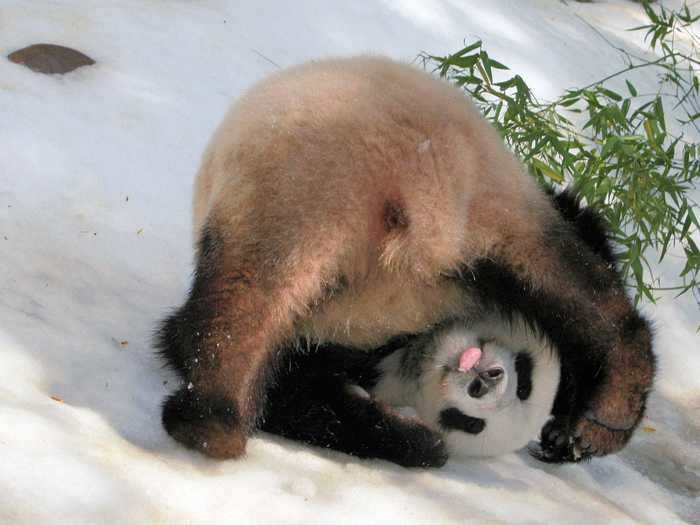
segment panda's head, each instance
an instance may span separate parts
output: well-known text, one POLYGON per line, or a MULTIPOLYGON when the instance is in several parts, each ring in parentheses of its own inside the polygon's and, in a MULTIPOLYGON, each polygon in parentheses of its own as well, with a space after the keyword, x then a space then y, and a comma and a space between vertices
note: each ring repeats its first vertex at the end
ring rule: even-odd
POLYGON ((418 415, 444 432, 451 454, 473 456, 489 456, 505 454, 521 448, 537 436, 549 417, 559 382, 560 366, 555 351, 518 321, 507 323, 493 318, 473 323, 454 323, 436 332, 431 339, 432 358, 424 377, 421 395, 416 407, 418 415))

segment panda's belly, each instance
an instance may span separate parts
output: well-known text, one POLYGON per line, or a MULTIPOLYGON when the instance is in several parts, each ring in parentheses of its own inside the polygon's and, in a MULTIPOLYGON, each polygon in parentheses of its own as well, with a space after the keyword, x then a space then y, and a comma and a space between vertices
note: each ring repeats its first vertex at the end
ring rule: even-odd
POLYGON ((314 340, 337 343, 350 346, 369 349, 380 345, 390 338, 399 334, 420 332, 445 319, 468 315, 473 305, 455 281, 446 279, 434 284, 429 284, 402 279, 401 275, 384 275, 380 278, 372 279, 335 295, 318 306, 307 320, 300 325, 300 333, 314 340))

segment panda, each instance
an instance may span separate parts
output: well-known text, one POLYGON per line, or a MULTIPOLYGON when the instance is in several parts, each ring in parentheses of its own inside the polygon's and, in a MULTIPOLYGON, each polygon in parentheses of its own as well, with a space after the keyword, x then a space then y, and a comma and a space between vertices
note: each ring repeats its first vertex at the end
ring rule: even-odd
MULTIPOLYGON (((584 456, 580 448, 569 443, 565 456, 560 449, 567 445, 560 436, 544 447, 531 440, 543 429, 546 437, 550 416, 565 417, 575 404, 576 375, 563 370, 556 351, 545 338, 517 316, 504 319, 495 312, 484 309, 479 319, 457 319, 442 323, 425 333, 399 336, 371 352, 334 345, 313 346, 308 342, 299 342, 295 351, 285 352, 286 360, 269 391, 262 430, 308 444, 339 450, 359 457, 385 459, 407 467, 438 466, 450 456, 496 456, 518 450, 528 444, 531 455, 544 462, 579 461, 584 456), (395 409, 403 406, 412 408, 421 421, 437 434, 426 433, 418 421, 402 417, 395 409), (380 419, 375 404, 384 404, 380 419)), ((554 206, 562 218, 573 226, 575 234, 598 256, 614 267, 618 264, 604 221, 593 209, 583 207, 575 192, 568 190, 558 193, 548 190, 554 206)))
MULTIPOLYGON (((321 60, 282 70, 252 87, 230 110, 209 143, 196 179, 194 197, 195 274, 186 301, 162 322, 155 342, 163 357, 181 376, 184 384, 164 401, 162 416, 164 428, 177 442, 215 458, 237 458, 244 454, 248 437, 262 424, 267 396, 297 339, 344 346, 373 353, 397 335, 422 333, 449 319, 478 319, 485 310, 495 310, 504 318, 520 316, 551 342, 566 375, 578 378, 565 407, 555 400, 555 416, 543 432, 542 445, 551 460, 568 461, 573 447, 588 456, 616 453, 626 444, 641 419, 654 374, 651 327, 629 299, 616 269, 580 238, 571 222, 563 219, 546 194, 507 149, 500 138, 459 89, 413 67, 384 58, 368 56, 321 60)), ((403 438, 427 464, 444 456, 440 436, 426 426, 409 423, 417 439, 403 438), (439 444, 433 449, 425 446, 426 435, 439 444)), ((370 406, 379 421, 396 422, 379 404, 370 406)), ((344 389, 336 394, 350 403, 355 399, 344 389)))
POLYGON ((278 380, 269 390, 266 415, 261 426, 262 430, 307 444, 339 450, 359 457, 385 459, 407 467, 437 466, 452 456, 497 456, 520 449, 536 438, 550 416, 560 377, 560 365, 556 352, 520 320, 505 322, 496 314, 477 320, 460 319, 444 323, 426 333, 399 337, 373 353, 332 345, 308 348, 287 353, 288 360, 278 380), (404 417, 398 407, 411 407, 419 419, 404 417), (421 433, 421 422, 435 433, 421 433), (371 409, 380 405, 382 417, 371 417, 380 413, 371 409))

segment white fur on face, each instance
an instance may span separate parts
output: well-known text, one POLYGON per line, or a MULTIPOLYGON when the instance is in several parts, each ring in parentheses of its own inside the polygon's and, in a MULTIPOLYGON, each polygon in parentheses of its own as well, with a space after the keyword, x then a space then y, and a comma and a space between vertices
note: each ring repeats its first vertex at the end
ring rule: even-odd
MULTIPOLYGON (((506 411, 516 397, 517 383, 517 375, 515 365, 516 353, 492 341, 482 343, 482 357, 472 370, 465 372, 460 371, 455 367, 447 363, 443 380, 443 391, 446 401, 469 416, 485 419, 490 417, 496 412, 506 411), (468 394, 468 389, 471 383, 481 374, 493 368, 499 368, 503 370, 503 375, 500 381, 489 389, 487 393, 481 398, 474 398, 468 394)), ((455 358, 459 359, 459 354, 453 353, 443 356, 453 363, 455 358)), ((445 349, 441 347, 441 353, 445 354, 445 349)), ((467 347, 462 345, 462 349, 467 347)))
MULTIPOLYGON (((403 385, 405 391, 414 390, 412 404, 423 421, 444 433, 451 454, 470 456, 491 456, 504 454, 520 449, 537 436, 549 417, 560 379, 560 364, 555 352, 518 322, 511 326, 498 321, 486 321, 471 325, 455 324, 437 333, 432 342, 435 346, 431 357, 425 360, 419 385, 403 385), (485 420, 486 425, 483 431, 476 435, 456 430, 444 429, 439 426, 440 412, 453 406, 467 415, 485 420), (532 357, 533 365, 531 394, 525 401, 517 397, 518 380, 515 363, 518 352, 526 352, 532 357), (468 395, 469 384, 478 374, 495 367, 503 368, 503 378, 482 397, 477 399, 468 395), (472 370, 464 372, 458 370, 459 358, 464 349, 478 345, 482 350, 482 357, 472 370)), ((396 403, 398 399, 399 384, 395 378, 386 382, 385 391, 392 394, 389 402, 396 403)))

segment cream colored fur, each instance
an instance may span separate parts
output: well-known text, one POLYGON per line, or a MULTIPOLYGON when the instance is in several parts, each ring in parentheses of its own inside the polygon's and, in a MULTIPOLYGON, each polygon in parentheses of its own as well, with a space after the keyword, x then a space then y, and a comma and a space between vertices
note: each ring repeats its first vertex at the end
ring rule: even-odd
POLYGON ((225 233, 231 246, 226 264, 236 271, 249 264, 251 271, 269 272, 267 287, 279 293, 272 308, 279 322, 265 324, 282 332, 259 339, 263 344, 296 334, 358 346, 373 347, 399 332, 417 332, 436 322, 465 313, 466 299, 456 284, 440 277, 477 258, 497 254, 526 271, 534 283, 546 283, 548 275, 557 271, 541 256, 542 232, 554 213, 546 197, 503 145, 497 134, 459 90, 416 68, 376 56, 317 61, 286 70, 254 86, 229 112, 207 148, 197 180, 194 202, 194 227, 197 240, 205 223, 225 233), (386 203, 398 208, 406 222, 392 228, 385 224, 386 203), (335 279, 343 275, 342 287, 335 279))

